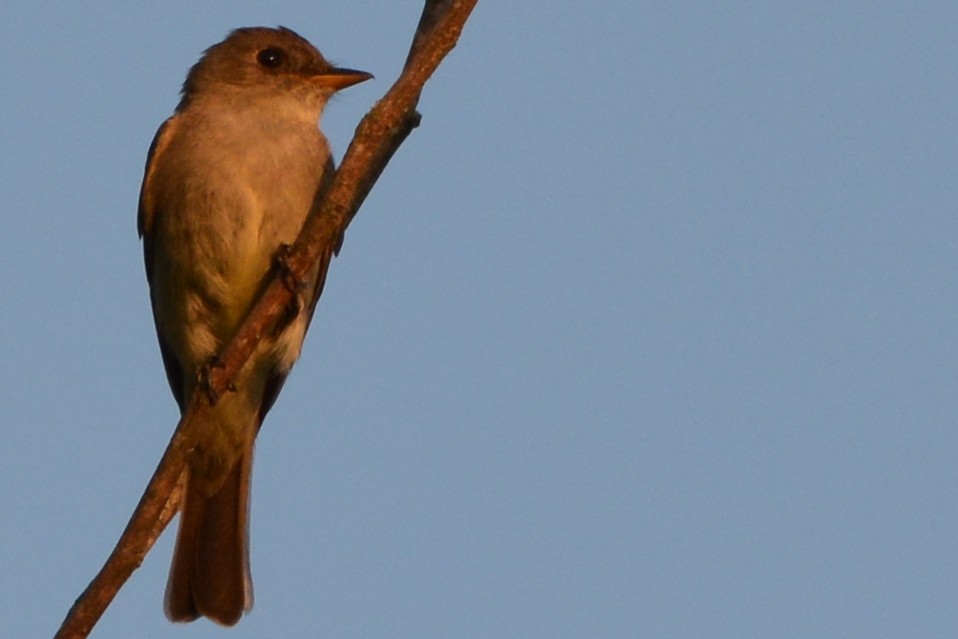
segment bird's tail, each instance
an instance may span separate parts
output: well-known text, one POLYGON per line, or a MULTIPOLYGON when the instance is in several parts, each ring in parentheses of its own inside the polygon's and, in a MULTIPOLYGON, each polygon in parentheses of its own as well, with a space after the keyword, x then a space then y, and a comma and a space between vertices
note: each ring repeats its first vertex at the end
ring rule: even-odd
POLYGON ((218 490, 211 496, 204 495, 199 482, 192 482, 188 466, 179 528, 165 598, 165 612, 170 621, 185 622, 204 615, 218 623, 229 626, 234 625, 252 606, 253 598, 249 562, 249 513, 251 472, 253 452, 253 437, 249 437, 242 453, 218 490))

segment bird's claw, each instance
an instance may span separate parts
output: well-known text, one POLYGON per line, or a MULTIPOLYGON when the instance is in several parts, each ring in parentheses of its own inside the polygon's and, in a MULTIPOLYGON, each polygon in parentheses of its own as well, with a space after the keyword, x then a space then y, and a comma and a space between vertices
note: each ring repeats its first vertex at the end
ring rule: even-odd
MULTIPOLYGON (((215 368, 223 369, 224 365, 218 357, 214 355, 201 367, 198 373, 199 384, 206 394, 211 406, 213 406, 218 402, 220 395, 216 390, 212 382, 212 370, 215 368)), ((228 382, 226 390, 229 392, 235 392, 236 388, 232 381, 228 382)))
POLYGON ((291 245, 284 243, 279 246, 275 259, 276 266, 282 283, 292 294, 287 310, 287 321, 291 321, 297 317, 305 306, 303 294, 308 287, 308 283, 296 276, 289 261, 292 250, 291 245))
POLYGON ((292 247, 290 244, 282 243, 279 248, 274 259, 282 284, 296 297, 307 287, 307 283, 296 276, 290 263, 290 257, 292 253, 292 247))

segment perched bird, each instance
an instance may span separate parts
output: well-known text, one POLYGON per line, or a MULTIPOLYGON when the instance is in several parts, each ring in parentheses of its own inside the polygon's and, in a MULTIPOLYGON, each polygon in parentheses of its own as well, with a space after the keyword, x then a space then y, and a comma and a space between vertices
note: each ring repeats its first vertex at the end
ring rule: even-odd
MULTIPOLYGON (((331 66, 314 46, 288 28, 241 28, 207 50, 188 73, 176 111, 159 129, 149 151, 139 202, 138 230, 142 238, 155 325, 169 384, 182 413, 208 366, 232 337, 267 283, 282 246, 292 243, 334 173, 328 142, 317 126, 325 104, 334 92, 373 77, 368 73, 331 66)), ((184 500, 165 602, 166 615, 173 621, 189 621, 203 615, 223 625, 233 625, 253 605, 248 546, 248 519, 254 438, 299 353, 325 275, 325 267, 314 270, 301 290, 298 302, 273 335, 267 335, 234 380, 232 389, 217 398, 186 467, 184 500)))

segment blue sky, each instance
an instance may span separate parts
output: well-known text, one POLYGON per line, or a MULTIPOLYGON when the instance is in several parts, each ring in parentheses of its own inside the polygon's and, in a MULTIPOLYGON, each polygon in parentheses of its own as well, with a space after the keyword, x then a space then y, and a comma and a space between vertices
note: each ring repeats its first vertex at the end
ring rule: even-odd
MULTIPOLYGON (((956 172, 958 168, 958 12, 950 3, 556 2, 545 8, 481 1, 457 47, 425 89, 422 124, 401 148, 351 227, 331 273, 300 362, 260 435, 254 474, 251 547, 257 606, 235 629, 167 623, 160 607, 174 537, 171 526, 104 616, 94 637, 677 637, 954 637, 958 631, 958 429, 956 172)), ((185 3, 71 7, 38 1, 1 8, 0 183, 6 207, 0 219, 0 339, 6 364, 0 368, 0 636, 49 636, 115 544, 177 421, 154 336, 134 219, 143 162, 155 129, 176 105, 179 85, 201 51, 237 26, 285 24, 303 34, 335 62, 375 73, 378 79, 344 91, 327 110, 322 126, 341 155, 357 122, 400 70, 420 9, 419 3, 185 3)))

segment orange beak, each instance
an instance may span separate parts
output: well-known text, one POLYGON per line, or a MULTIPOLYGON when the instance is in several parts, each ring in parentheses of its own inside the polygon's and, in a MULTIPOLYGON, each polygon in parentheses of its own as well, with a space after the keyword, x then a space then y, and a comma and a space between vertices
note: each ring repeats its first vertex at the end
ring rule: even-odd
POLYGON ((314 81, 324 86, 339 90, 373 78, 374 76, 367 72, 345 68, 333 68, 326 72, 313 76, 314 81))

